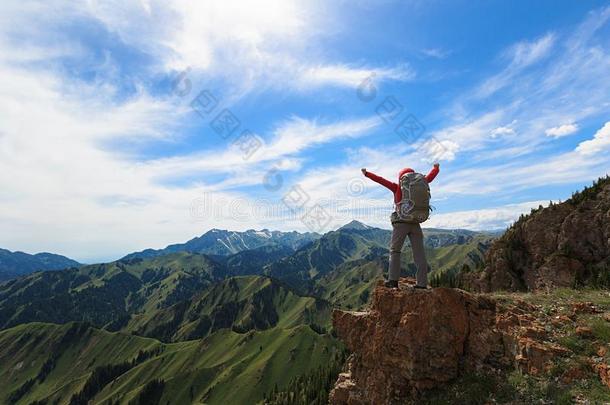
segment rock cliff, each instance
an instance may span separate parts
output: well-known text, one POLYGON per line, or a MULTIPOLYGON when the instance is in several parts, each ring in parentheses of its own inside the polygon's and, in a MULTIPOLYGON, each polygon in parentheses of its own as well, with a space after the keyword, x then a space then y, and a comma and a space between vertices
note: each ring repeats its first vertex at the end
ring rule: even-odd
POLYGON ((517 367, 527 373, 536 374, 548 368, 552 357, 565 353, 566 349, 544 340, 545 330, 531 314, 537 310, 525 302, 501 303, 492 298, 455 289, 441 288, 421 290, 411 288, 406 279, 401 279, 400 289, 388 289, 379 284, 375 289, 370 310, 366 312, 349 312, 334 310, 333 325, 339 337, 352 352, 330 395, 330 404, 403 404, 408 399, 413 399, 425 391, 453 380, 465 371, 494 370, 517 367))
POLYGON ((502 237, 495 241, 487 253, 483 271, 460 274, 461 285, 468 290, 485 292, 500 290, 523 291, 527 290, 532 291, 555 287, 572 287, 583 284, 605 286, 610 285, 610 178, 606 177, 597 181, 593 186, 573 195, 568 201, 535 210, 529 215, 521 217, 502 237))

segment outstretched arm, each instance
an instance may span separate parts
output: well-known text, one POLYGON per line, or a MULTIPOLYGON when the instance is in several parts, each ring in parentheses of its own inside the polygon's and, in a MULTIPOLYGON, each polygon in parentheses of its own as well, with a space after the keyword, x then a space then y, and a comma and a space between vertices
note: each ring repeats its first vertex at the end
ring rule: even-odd
POLYGON ((439 163, 435 163, 433 168, 431 170, 426 176, 426 181, 429 183, 433 181, 438 174, 440 170, 439 167, 440 167, 439 163))
POLYGON ((395 193, 398 187, 398 185, 382 177, 370 172, 363 168, 362 173, 368 178, 387 188, 394 193, 395 193))

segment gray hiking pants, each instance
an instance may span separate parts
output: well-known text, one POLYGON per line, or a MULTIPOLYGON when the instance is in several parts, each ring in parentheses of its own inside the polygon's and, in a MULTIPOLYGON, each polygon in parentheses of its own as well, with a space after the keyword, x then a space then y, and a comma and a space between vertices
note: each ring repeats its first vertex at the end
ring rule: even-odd
POLYGON ((392 224, 393 228, 390 247, 389 276, 389 280, 398 280, 400 273, 400 260, 403 245, 407 236, 409 237, 413 254, 414 261, 417 267, 416 280, 418 286, 427 286, 427 273, 428 267, 425 255, 422 229, 418 223, 409 223, 395 222, 392 224))

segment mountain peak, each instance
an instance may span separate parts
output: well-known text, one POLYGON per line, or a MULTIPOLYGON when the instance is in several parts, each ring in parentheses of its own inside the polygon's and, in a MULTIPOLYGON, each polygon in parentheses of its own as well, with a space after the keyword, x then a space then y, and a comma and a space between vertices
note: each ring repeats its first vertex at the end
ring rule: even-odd
POLYGON ((342 226, 339 230, 349 230, 347 229, 356 230, 362 230, 371 229, 371 227, 363 223, 356 220, 352 220, 352 221, 342 226))

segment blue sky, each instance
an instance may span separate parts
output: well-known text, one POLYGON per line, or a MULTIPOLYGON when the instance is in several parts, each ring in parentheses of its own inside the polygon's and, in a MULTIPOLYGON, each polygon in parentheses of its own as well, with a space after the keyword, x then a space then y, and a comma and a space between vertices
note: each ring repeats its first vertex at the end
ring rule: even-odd
POLYGON ((398 170, 407 166, 426 173, 437 160, 442 172, 431 185, 435 212, 425 226, 494 229, 507 226, 521 213, 550 200, 562 200, 608 171, 610 140, 610 8, 603 1, 299 1, 295 0, 235 1, 8 1, 0 9, 0 246, 12 250, 57 252, 88 262, 113 259, 135 250, 187 240, 212 228, 329 231, 353 219, 388 228, 392 194, 361 176, 360 167, 395 180, 398 170), (223 111, 230 112, 236 130, 224 135, 214 120, 223 111), (401 132, 395 131, 404 121, 421 125, 401 132))

